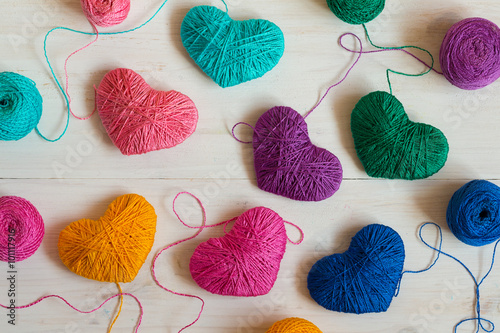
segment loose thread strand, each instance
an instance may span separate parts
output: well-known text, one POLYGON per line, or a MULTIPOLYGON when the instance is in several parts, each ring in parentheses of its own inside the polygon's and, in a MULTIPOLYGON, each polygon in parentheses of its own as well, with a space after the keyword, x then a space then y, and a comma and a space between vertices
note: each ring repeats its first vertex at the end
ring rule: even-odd
POLYGON ((403 50, 407 48, 412 48, 420 50, 426 52, 430 56, 431 60, 431 66, 428 65, 417 57, 413 55, 407 51, 404 52, 411 55, 415 58, 428 67, 428 70, 418 74, 410 74, 398 71, 393 70, 388 68, 386 71, 386 75, 391 95, 392 95, 392 87, 389 76, 389 73, 399 74, 399 75, 415 77, 422 76, 428 73, 433 69, 434 65, 434 58, 431 53, 427 50, 417 46, 409 45, 402 46, 398 47, 382 47, 374 44, 371 39, 365 24, 362 24, 365 33, 368 40, 372 46, 382 50, 403 50))
MULTIPOLYGON (((120 295, 120 300, 119 298, 120 303, 119 304, 119 308, 118 312, 115 317, 108 330, 108 333, 110 333, 122 310, 123 300, 123 295, 120 295)), ((121 287, 117 281, 116 284, 118 288, 120 294, 124 293, 123 292, 121 288, 121 287)))
POLYGON ((349 68, 341 80, 334 84, 329 87, 320 99, 312 109, 308 111, 304 117, 303 116, 304 119, 308 116, 321 104, 328 94, 332 88, 333 88, 341 84, 347 77, 358 62, 363 52, 363 47, 362 42, 359 37, 354 34, 350 33, 344 33, 339 39, 339 43, 343 37, 347 35, 350 35, 356 38, 360 46, 360 49, 358 56, 354 62, 349 68))
POLYGON ((476 317, 464 319, 455 325, 454 330, 455 333, 458 331, 458 327, 464 323, 470 321, 477 321, 478 323, 476 333, 481 329, 486 332, 493 332, 495 327, 494 323, 491 320, 481 317, 480 296, 480 286, 490 274, 493 268, 498 245, 500 240, 497 240, 494 246, 490 268, 485 275, 478 281, 470 269, 460 260, 454 256, 443 251, 441 246, 442 242, 442 236, 441 227, 435 223, 431 222, 427 222, 422 225, 419 230, 419 237, 423 244, 435 251, 438 252, 438 256, 432 265, 421 271, 409 271, 406 273, 417 273, 426 271, 433 267, 439 257, 440 254, 446 256, 460 264, 467 272, 474 282, 476 298, 476 317), (440 238, 439 247, 437 248, 431 245, 425 241, 422 234, 422 229, 427 225, 434 225, 439 230, 440 238), (484 326, 484 322, 491 326, 489 329, 484 326))
MULTIPOLYGON (((53 67, 51 64, 47 54, 47 39, 51 33, 57 30, 63 30, 79 34, 92 36, 97 35, 105 36, 112 35, 119 35, 129 33, 140 29, 146 25, 156 17, 166 4, 168 0, 165 0, 149 19, 140 25, 134 28, 122 31, 115 32, 111 32, 99 33, 96 28, 94 32, 87 32, 69 28, 63 27, 57 27, 52 29, 48 31, 44 38, 44 56, 52 76, 64 98, 66 106, 67 111, 66 124, 64 129, 62 133, 55 139, 50 139, 43 135, 37 127, 35 129, 38 134, 45 140, 49 142, 55 142, 59 140, 64 136, 67 131, 69 124, 70 114, 72 114, 70 107, 70 100, 65 89, 63 88, 56 75, 53 67)), ((91 44, 90 42, 85 48, 91 44)), ((81 49, 77 51, 76 52, 80 51, 81 49)))
MULTIPOLYGON (((35 301, 26 305, 14 307, 17 309, 22 309, 31 307, 41 302, 46 299, 51 298, 56 298, 61 300, 72 309, 80 313, 85 314, 93 313, 101 308, 108 302, 113 299, 117 297, 128 296, 132 297, 137 303, 140 309, 140 314, 137 323, 135 327, 134 333, 137 333, 142 321, 144 311, 141 303, 137 297, 132 294, 128 293, 120 293, 109 297, 104 301, 97 307, 93 309, 86 311, 81 310, 77 308, 70 303, 64 298, 58 295, 49 295, 42 297, 35 301)), ((8 309, 8 307, 0 303, 0 307, 8 309)))

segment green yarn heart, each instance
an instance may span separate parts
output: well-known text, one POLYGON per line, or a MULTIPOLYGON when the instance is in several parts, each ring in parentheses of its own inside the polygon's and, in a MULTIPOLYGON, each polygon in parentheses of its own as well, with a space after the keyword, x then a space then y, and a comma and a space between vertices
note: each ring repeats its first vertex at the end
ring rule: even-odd
POLYGON ((284 52, 284 39, 283 34, 279 27, 267 20, 255 19, 243 21, 237 21, 230 18, 228 14, 212 6, 198 6, 191 9, 184 18, 181 27, 181 38, 184 46, 191 57, 201 69, 219 85, 224 88, 236 85, 262 76, 276 66, 284 52))
POLYGON ((411 180, 427 178, 440 170, 446 162, 449 148, 447 140, 443 133, 438 129, 430 125, 410 121, 400 101, 388 92, 376 91, 361 98, 356 105, 351 115, 351 129, 357 154, 369 176, 382 178, 411 180))

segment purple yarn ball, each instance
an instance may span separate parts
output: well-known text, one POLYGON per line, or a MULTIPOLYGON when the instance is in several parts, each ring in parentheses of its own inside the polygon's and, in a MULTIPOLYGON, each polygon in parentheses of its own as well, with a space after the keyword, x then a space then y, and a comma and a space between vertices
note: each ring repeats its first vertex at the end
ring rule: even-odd
POLYGON ((482 18, 467 18, 453 25, 446 34, 442 43, 439 57, 443 73, 450 83, 460 88, 468 90, 475 90, 486 86, 497 80, 500 76, 500 29, 497 25, 490 21, 482 18))

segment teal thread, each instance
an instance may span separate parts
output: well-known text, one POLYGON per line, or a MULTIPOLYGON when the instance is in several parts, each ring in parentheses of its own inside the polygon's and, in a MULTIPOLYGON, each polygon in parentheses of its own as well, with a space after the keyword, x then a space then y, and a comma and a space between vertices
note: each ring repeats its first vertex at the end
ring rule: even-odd
POLYGON ((64 129, 60 136, 55 139, 49 139, 42 134, 37 127, 35 128, 38 134, 45 140, 50 142, 54 142, 60 140, 64 136, 67 131, 69 125, 70 113, 70 105, 68 97, 62 86, 56 76, 53 68, 48 58, 47 51, 47 41, 48 37, 53 31, 60 30, 64 30, 76 33, 85 35, 94 36, 98 34, 103 36, 108 35, 118 35, 127 33, 135 31, 143 27, 156 17, 161 10, 166 4, 168 0, 165 0, 152 16, 146 21, 142 24, 134 28, 128 30, 116 32, 99 33, 93 32, 86 32, 64 27, 57 27, 49 30, 45 36, 44 41, 44 56, 46 61, 48 65, 53 78, 57 85, 60 91, 63 95, 65 100, 67 111, 67 115, 66 124, 64 129))
POLYGON ((277 65, 284 52, 284 37, 280 28, 270 21, 259 19, 254 19, 243 21, 233 20, 228 14, 212 6, 196 6, 187 13, 181 25, 181 36, 182 42, 189 55, 202 70, 220 86, 224 88, 232 86, 261 77, 277 65))
MULTIPOLYGON (((366 24, 362 24, 366 35, 369 42, 373 47, 383 50, 404 50, 408 48, 412 48, 420 50, 426 52, 430 56, 431 60, 431 64, 430 66, 421 61, 423 63, 429 68, 424 72, 417 74, 410 74, 389 69, 386 70, 386 76, 388 83, 391 96, 392 94, 392 86, 390 80, 389 73, 392 73, 405 76, 413 77, 417 77, 422 76, 428 73, 433 70, 434 64, 434 58, 431 53, 427 50, 417 46, 409 45, 402 46, 396 47, 384 47, 375 45, 372 41, 370 37, 367 29, 365 25, 366 24)), ((409 54, 413 56, 410 52, 409 54)))
POLYGON ((0 140, 6 141, 10 141, 22 139, 32 131, 37 126, 42 114, 42 106, 43 100, 36 86, 35 82, 28 78, 19 74, 11 72, 2 72, 0 75, 0 140))

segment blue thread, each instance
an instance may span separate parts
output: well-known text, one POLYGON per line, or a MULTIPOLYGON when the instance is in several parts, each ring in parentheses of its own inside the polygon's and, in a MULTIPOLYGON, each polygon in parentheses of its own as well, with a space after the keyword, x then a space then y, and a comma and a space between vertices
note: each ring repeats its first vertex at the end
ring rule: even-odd
POLYGON ((486 180, 473 180, 464 185, 454 193, 448 205, 446 214, 446 218, 449 228, 457 238, 468 245, 477 246, 481 246, 492 243, 500 238, 500 187, 486 180))
POLYGON ((350 246, 346 252, 325 257, 315 263, 308 274, 307 284, 311 297, 320 305, 330 310, 334 311, 359 314, 364 313, 386 311, 390 305, 402 275, 405 257, 404 245, 398 233, 389 227, 378 224, 371 224, 360 230, 352 239, 350 246))
POLYGON ((187 13, 181 25, 181 36, 182 42, 189 55, 202 70, 220 86, 224 88, 234 86, 260 77, 275 67, 284 53, 284 37, 280 28, 270 21, 259 19, 254 19, 243 21, 233 20, 228 14, 226 5, 226 12, 212 6, 196 6, 187 13))
MULTIPOLYGON (((476 312, 477 316, 475 317, 465 319, 456 324, 454 330, 455 333, 457 332, 459 326, 466 322, 471 321, 478 321, 478 326, 475 333, 478 333, 480 328, 486 332, 493 332, 495 327, 494 323, 490 320, 481 317, 480 296, 480 286, 491 272, 494 265, 497 247, 500 242, 500 239, 495 243, 490 267, 488 271, 480 281, 479 284, 473 274, 467 266, 457 258, 441 250, 442 236, 441 227, 436 224, 431 222, 427 222, 422 225, 419 230, 419 235, 420 239, 426 246, 435 251, 438 252, 438 256, 432 265, 427 269, 423 271, 425 271, 431 268, 436 262, 440 254, 444 255, 454 260, 462 266, 466 270, 473 280, 475 285, 476 301, 476 312), (438 249, 428 244, 423 238, 422 233, 422 229, 427 225, 434 225, 439 231, 441 240, 440 241, 440 245, 438 249), (485 328, 483 322, 488 324, 492 327, 489 329, 485 328)), ((407 272, 411 274, 411 271, 407 272)))
MULTIPOLYGON (((60 136, 55 139, 49 139, 43 135, 41 133, 37 127, 36 129, 37 133, 45 140, 50 142, 54 142, 59 140, 63 137, 67 130, 69 125, 70 113, 70 109, 69 100, 62 86, 56 76, 53 68, 48 58, 47 53, 47 39, 50 34, 54 31, 59 30, 64 30, 85 35, 94 36, 98 33, 92 32, 86 32, 64 27, 57 27, 48 31, 44 39, 44 55, 52 76, 56 83, 59 89, 63 95, 66 103, 67 111, 67 115, 66 124, 64 130, 60 136)), ((123 34, 135 31, 141 28, 149 23, 153 19, 154 19, 161 10, 164 7, 168 0, 165 0, 152 16, 146 21, 142 24, 134 28, 128 30, 117 32, 99 33, 99 35, 116 35, 123 34)))
POLYGON ((7 141, 18 140, 23 138, 31 132, 37 125, 41 117, 43 106, 42 107, 43 100, 36 86, 35 82, 28 78, 19 74, 12 72, 2 72, 0 75, 0 140, 7 141))

